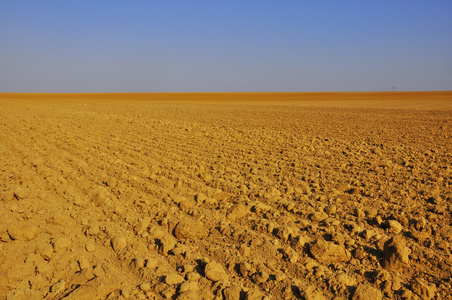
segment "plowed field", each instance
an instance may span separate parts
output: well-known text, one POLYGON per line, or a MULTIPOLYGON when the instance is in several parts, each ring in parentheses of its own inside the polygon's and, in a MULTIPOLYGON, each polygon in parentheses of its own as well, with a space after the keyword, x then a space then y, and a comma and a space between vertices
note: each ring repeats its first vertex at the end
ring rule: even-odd
POLYGON ((452 299, 452 92, 389 93, 105 94, 0 94, 0 297, 8 299, 304 299, 452 299))

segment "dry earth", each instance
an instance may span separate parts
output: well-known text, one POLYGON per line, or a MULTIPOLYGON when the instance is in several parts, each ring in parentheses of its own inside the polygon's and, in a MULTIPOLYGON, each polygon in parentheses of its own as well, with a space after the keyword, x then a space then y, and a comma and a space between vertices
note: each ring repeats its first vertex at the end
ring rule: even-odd
POLYGON ((8 299, 282 299, 451 299, 452 273, 452 92, 425 93, 213 94, 0 94, 0 297, 8 299))

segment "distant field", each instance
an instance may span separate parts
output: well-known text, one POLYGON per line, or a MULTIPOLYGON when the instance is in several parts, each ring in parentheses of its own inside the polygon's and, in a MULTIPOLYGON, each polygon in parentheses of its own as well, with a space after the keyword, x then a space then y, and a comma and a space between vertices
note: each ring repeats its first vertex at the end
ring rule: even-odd
POLYGON ((260 103, 265 102, 274 104, 297 103, 305 105, 322 106, 389 108, 430 109, 451 109, 452 105, 451 101, 452 95, 452 91, 442 91, 438 92, 335 92, 313 93, 118 93, 66 94, 0 93, 0 99, 4 100, 13 99, 17 101, 21 100, 62 101, 66 102, 73 101, 98 101, 131 102, 129 101, 152 102, 191 102, 198 103, 209 102, 207 103, 225 102, 229 103, 254 102, 260 103))
POLYGON ((139 94, 0 94, 0 298, 23 299, 224 299, 410 299, 452 299, 452 92, 365 92, 359 93, 177 93, 139 94))

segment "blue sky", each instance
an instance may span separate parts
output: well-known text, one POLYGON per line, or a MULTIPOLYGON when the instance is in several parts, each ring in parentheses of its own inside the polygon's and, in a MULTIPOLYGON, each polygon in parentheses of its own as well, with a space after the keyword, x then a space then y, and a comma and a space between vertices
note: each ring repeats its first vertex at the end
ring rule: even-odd
POLYGON ((452 1, 383 1, 188 1, 45 1, 18 1, 0 1, 0 92, 269 92, 324 91, 370 91, 391 90, 393 85, 398 90, 452 90, 452 1))

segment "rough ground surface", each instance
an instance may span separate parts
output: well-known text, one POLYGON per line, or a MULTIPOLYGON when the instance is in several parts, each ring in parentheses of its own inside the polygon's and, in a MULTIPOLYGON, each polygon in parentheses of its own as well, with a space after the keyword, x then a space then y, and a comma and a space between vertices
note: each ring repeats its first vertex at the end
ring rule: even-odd
POLYGON ((65 95, 24 95, 0 94, 0 297, 8 299, 252 299, 451 299, 452 247, 452 92, 437 93, 311 94, 65 95))

